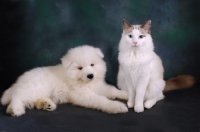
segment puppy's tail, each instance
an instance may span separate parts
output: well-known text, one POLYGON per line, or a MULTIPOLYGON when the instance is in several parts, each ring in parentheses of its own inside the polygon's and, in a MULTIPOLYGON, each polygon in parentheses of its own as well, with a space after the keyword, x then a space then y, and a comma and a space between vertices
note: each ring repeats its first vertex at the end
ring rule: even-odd
POLYGON ((189 88, 193 86, 195 82, 195 78, 193 76, 189 75, 180 75, 173 77, 169 79, 166 81, 166 85, 163 91, 163 92, 167 92, 172 90, 185 89, 189 88))
POLYGON ((10 88, 6 90, 3 94, 1 98, 1 103, 2 105, 6 105, 10 103, 11 99, 11 89, 10 88))

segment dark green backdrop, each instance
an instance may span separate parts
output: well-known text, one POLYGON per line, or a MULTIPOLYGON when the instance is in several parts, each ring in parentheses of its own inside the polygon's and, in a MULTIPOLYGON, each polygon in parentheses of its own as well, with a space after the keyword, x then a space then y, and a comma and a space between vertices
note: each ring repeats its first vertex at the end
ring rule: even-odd
POLYGON ((150 19, 152 20, 152 34, 156 48, 155 50, 159 55, 162 58, 165 69, 165 79, 180 73, 185 73, 194 75, 197 79, 200 75, 199 67, 200 63, 199 57, 200 53, 199 47, 200 45, 200 31, 199 27, 200 23, 200 2, 197 0, 23 0, 2 0, 0 3, 1 16, 0 29, 1 36, 0 49, 0 89, 2 91, 9 87, 16 79, 21 74, 25 71, 40 66, 54 65, 60 62, 59 58, 70 48, 85 44, 92 45, 101 48, 105 55, 105 60, 107 63, 108 70, 106 78, 107 83, 116 84, 116 79, 118 68, 118 63, 117 59, 118 53, 117 49, 119 40, 120 40, 122 30, 121 20, 125 19, 132 23, 142 23, 150 19))

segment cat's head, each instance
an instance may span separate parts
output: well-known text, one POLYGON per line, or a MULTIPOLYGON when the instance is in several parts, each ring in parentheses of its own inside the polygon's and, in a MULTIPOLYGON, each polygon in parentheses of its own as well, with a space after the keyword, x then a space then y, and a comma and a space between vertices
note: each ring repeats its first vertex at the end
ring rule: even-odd
POLYGON ((136 49, 134 50, 141 49, 146 49, 153 50, 153 45, 152 38, 150 34, 151 20, 149 20, 143 24, 141 25, 132 25, 128 22, 125 20, 123 20, 123 31, 121 41, 121 48, 136 49))

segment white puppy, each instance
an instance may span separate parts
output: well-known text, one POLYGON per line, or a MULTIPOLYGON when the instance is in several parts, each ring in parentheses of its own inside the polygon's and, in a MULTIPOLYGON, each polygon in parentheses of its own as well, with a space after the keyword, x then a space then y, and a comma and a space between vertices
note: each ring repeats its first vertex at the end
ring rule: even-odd
POLYGON ((36 68, 29 71, 20 76, 15 84, 5 91, 1 99, 1 103, 4 105, 8 105, 6 112, 14 116, 19 116, 25 113, 25 108, 31 108, 36 107, 36 108, 45 110, 52 111, 56 109, 56 105, 62 103, 70 103, 88 108, 98 109, 104 112, 115 114, 116 113, 124 113, 128 111, 126 105, 118 101, 109 100, 115 98, 127 100, 127 92, 117 89, 113 86, 106 84, 105 79, 104 81, 106 70, 106 65, 102 58, 105 57, 104 56, 100 49, 85 45, 69 50, 67 54, 62 58, 62 64, 54 66, 36 68))

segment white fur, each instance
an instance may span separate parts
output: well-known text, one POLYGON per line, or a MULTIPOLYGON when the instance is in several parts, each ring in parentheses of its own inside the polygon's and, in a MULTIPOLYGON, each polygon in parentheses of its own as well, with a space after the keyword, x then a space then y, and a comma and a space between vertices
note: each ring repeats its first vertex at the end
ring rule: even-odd
POLYGON ((25 113, 25 108, 33 108, 37 101, 43 101, 44 105, 42 109, 46 110, 51 111, 56 109, 56 105, 62 103, 70 103, 81 106, 100 110, 104 112, 111 113, 124 113, 128 111, 126 105, 118 101, 109 100, 117 98, 122 99, 127 99, 127 92, 122 90, 118 90, 113 86, 106 84, 104 80, 106 71, 106 65, 102 58, 103 58, 103 54, 100 49, 85 45, 69 50, 67 54, 62 58, 62 64, 54 66, 36 68, 27 72, 20 76, 15 84, 5 91, 1 99, 1 103, 4 105, 8 105, 7 112, 13 116, 19 116, 25 113), (87 76, 92 73, 94 77, 90 80, 87 76), (77 69, 81 67, 83 69, 77 69), (94 64, 93 66, 90 64, 94 64))
POLYGON ((154 49, 152 38, 150 34, 145 34, 146 37, 140 38, 139 39, 139 35, 144 35, 140 32, 141 31, 137 29, 138 25, 135 25, 133 30, 129 33, 125 33, 125 31, 123 31, 121 39, 119 45, 119 55, 118 59, 120 64, 119 68, 118 79, 118 87, 123 90, 127 90, 128 92, 128 100, 127 104, 129 108, 135 107, 134 108, 135 112, 142 112, 144 111, 144 107, 149 109, 150 108, 158 101, 164 98, 162 91, 163 91, 165 85, 165 81, 163 79, 163 74, 164 70, 162 64, 162 62, 158 55, 155 54, 154 49), (132 42, 137 42, 137 44, 136 45, 132 42), (132 35, 132 38, 129 37, 129 35, 132 35))

